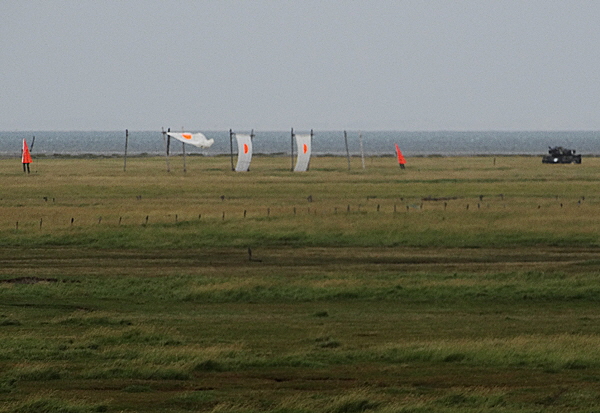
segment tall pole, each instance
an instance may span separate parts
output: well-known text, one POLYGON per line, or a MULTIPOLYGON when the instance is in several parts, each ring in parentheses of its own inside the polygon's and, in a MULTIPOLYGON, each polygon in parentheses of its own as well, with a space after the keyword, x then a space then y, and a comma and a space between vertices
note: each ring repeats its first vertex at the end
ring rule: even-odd
MULTIPOLYGON (((310 134, 310 139, 311 147, 312 149, 312 144, 314 133, 313 134, 313 129, 311 129, 310 134)), ((307 167, 307 171, 309 170, 310 166, 310 160, 311 160, 309 157, 309 161, 307 167)))
MULTIPOLYGON (((170 172, 170 162, 169 158, 170 152, 170 146, 171 136, 167 134, 167 148, 166 152, 167 156, 167 171, 170 172)), ((170 132, 170 128, 168 128, 168 132, 170 132)))
MULTIPOLYGON (((252 144, 253 142, 253 140, 255 136, 254 134, 254 130, 252 128, 250 136, 251 142, 252 144)), ((250 167, 248 167, 248 171, 250 171, 250 167)))
POLYGON ((124 171, 126 171, 127 159, 128 142, 128 138, 129 134, 128 129, 126 129, 125 139, 125 143, 124 160, 124 171))
MULTIPOLYGON (((162 130, 163 140, 165 144, 165 148, 166 150, 165 155, 166 153, 166 158, 167 172, 170 172, 169 155, 169 141, 167 133, 164 131, 164 127, 162 130)), ((170 128, 167 130, 170 131, 170 128)))
POLYGON ((345 130, 344 132, 345 145, 346 149, 347 155, 348 171, 349 170, 351 169, 350 158, 349 149, 348 144, 347 133, 345 130))
MULTIPOLYGON (((185 173, 187 172, 186 165, 186 155, 185 144, 182 140, 182 145, 183 163, 183 172, 185 173)), ((184 133, 184 129, 182 126, 182 134, 184 133)))
POLYGON ((293 143, 294 137, 294 132, 292 127, 291 132, 291 170, 293 173, 294 167, 294 158, 293 160, 294 154, 294 141, 293 143))
MULTIPOLYGON (((171 136, 168 134, 167 135, 167 155, 170 155, 170 148, 171 136)), ((168 128, 168 132, 169 134, 170 132, 170 128, 168 128)))
POLYGON ((362 133, 359 132, 359 139, 361 154, 362 168, 365 169, 365 165, 364 152, 363 144, 362 133))
POLYGON ((230 144, 230 152, 231 166, 231 170, 234 171, 235 171, 234 163, 233 156, 234 158, 233 151, 233 133, 231 129, 229 130, 230 144))

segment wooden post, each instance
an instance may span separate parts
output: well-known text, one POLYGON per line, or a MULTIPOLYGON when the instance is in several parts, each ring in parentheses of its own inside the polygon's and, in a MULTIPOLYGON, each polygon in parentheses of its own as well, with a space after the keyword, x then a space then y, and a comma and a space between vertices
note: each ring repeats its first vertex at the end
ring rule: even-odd
POLYGON ((186 165, 186 153, 185 144, 186 143, 182 142, 183 160, 183 172, 185 173, 187 172, 186 165))
MULTIPOLYGON (((254 137, 255 137, 254 132, 253 128, 252 130, 251 128, 250 140, 251 138, 251 143, 253 143, 254 137)), ((250 171, 250 165, 248 168, 248 171, 250 171)))
POLYGON ((127 159, 128 142, 128 138, 129 134, 128 129, 126 129, 125 138, 125 143, 124 160, 124 171, 126 171, 127 159))
POLYGON ((293 160, 294 154, 294 132, 292 127, 291 132, 291 170, 293 173, 294 167, 294 158, 293 160))
POLYGON ((234 171, 235 171, 234 162, 233 157, 234 159, 233 146, 233 138, 234 132, 233 134, 232 129, 229 130, 230 144, 230 152, 231 166, 231 170, 234 171))
MULTIPOLYGON (((169 135, 167 135, 167 156, 171 155, 170 154, 170 146, 171 136, 169 135)), ((170 132, 170 128, 168 128, 168 132, 170 132)))
MULTIPOLYGON (((311 129, 310 134, 311 143, 311 147, 312 147, 313 133, 313 129, 311 129)), ((309 160, 307 167, 307 172, 310 168, 310 159, 311 161, 310 157, 309 160)), ((312 155, 311 156, 312 158, 312 155)))
POLYGON ((361 153, 362 168, 365 169, 364 149, 363 146, 363 144, 362 135, 363 134, 359 133, 359 141, 361 153))
MULTIPOLYGON (((165 143, 166 154, 166 158, 167 172, 170 172, 169 155, 169 150, 170 136, 169 138, 167 134, 163 129, 162 131, 164 143, 165 143)), ((170 128, 168 130, 170 133, 170 128)))
POLYGON ((345 130, 344 133, 345 145, 347 154, 348 170, 352 169, 351 168, 350 157, 348 144, 347 133, 345 130))

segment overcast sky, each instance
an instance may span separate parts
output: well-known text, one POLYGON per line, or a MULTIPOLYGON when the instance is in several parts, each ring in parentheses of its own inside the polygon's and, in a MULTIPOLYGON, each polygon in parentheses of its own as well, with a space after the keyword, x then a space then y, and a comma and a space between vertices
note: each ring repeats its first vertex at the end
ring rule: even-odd
POLYGON ((36 1, 0 0, 0 130, 160 130, 161 126, 189 130, 276 130, 301 129, 340 130, 600 130, 600 1, 562 0, 442 0, 402 1, 302 0, 194 1, 160 0, 36 1))

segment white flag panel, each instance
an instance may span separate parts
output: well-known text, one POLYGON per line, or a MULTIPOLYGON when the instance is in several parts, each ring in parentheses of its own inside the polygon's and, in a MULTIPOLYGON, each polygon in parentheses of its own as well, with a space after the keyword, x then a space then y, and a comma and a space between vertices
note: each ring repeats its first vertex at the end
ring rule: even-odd
POLYGON ((298 154, 296 164, 294 170, 296 172, 304 172, 308 170, 311 154, 311 144, 312 138, 310 134, 306 135, 295 135, 298 150, 298 154))
POLYGON ((168 135, 180 141, 197 147, 204 148, 209 148, 214 143, 214 139, 207 139, 204 134, 200 133, 175 133, 169 132, 168 135))
POLYGON ((237 141, 238 149, 238 157, 237 164, 235 170, 237 172, 245 172, 249 170, 250 165, 252 157, 252 140, 250 135, 244 134, 237 134, 236 132, 235 136, 237 141))

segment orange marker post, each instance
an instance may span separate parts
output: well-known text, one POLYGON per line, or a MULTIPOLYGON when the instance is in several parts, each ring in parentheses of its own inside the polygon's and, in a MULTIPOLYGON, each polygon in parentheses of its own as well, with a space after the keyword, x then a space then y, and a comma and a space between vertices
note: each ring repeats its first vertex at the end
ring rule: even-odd
POLYGON ((30 167, 29 165, 32 161, 31 155, 25 139, 23 139, 22 157, 23 171, 27 173, 30 173, 30 167))
POLYGON ((399 165, 401 169, 405 169, 406 160, 405 159, 400 149, 396 143, 395 146, 399 165))

